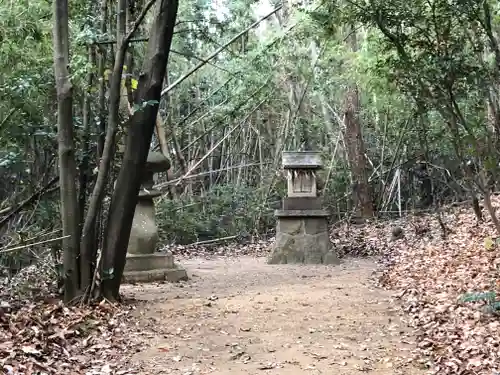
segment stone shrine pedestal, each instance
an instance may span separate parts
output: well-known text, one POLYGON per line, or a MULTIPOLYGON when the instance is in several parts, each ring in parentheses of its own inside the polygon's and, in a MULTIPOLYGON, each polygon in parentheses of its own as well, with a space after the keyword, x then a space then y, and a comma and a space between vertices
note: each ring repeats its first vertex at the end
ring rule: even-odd
POLYGON ((313 152, 283 152, 283 168, 287 170, 288 188, 288 197, 283 199, 283 209, 274 211, 277 221, 276 238, 271 250, 271 254, 268 260, 268 264, 325 264, 334 265, 340 263, 336 253, 333 248, 329 238, 328 225, 328 213, 322 209, 322 200, 317 197, 316 178, 315 172, 322 167, 319 153, 313 152))
POLYGON ((161 192, 153 189, 153 174, 159 172, 166 170, 170 167, 169 161, 161 153, 155 152, 151 152, 148 157, 143 178, 143 183, 140 190, 137 204, 134 215, 128 247, 123 282, 143 282, 160 281, 164 280, 172 282, 176 282, 182 280, 187 280, 187 275, 186 271, 175 264, 171 253, 163 253, 155 252, 159 237, 155 214, 154 198, 160 196, 161 192))
POLYGON ((332 250, 329 238, 327 218, 329 214, 323 210, 278 210, 274 213, 277 218, 277 223, 276 238, 268 264, 294 264, 298 263, 309 264, 339 264, 338 258, 335 252, 332 250))

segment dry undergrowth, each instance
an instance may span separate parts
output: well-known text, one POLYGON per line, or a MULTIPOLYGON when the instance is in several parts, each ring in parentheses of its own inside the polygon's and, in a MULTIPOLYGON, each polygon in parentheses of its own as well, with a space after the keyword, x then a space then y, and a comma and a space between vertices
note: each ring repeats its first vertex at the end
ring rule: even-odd
MULTIPOLYGON (((497 316, 486 308, 486 302, 465 303, 460 301, 465 293, 490 292, 497 293, 499 288, 499 271, 500 257, 497 245, 497 235, 490 221, 478 225, 470 209, 457 209, 444 214, 444 223, 452 232, 443 240, 438 222, 427 217, 415 219, 414 223, 406 222, 406 237, 390 245, 390 257, 386 258, 388 265, 381 280, 382 285, 397 291, 404 310, 411 318, 412 324, 421 330, 419 349, 423 358, 428 357, 433 370, 437 374, 497 374, 500 369, 500 324, 497 316), (417 234, 419 228, 424 228, 423 234, 417 234)), ((494 200, 498 208, 500 202, 498 198, 494 200)))

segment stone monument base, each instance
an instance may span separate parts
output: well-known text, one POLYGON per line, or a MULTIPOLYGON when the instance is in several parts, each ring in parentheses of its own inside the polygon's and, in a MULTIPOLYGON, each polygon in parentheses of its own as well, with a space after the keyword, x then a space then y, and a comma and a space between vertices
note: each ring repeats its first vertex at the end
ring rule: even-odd
POLYGON ((330 243, 327 219, 328 214, 322 210, 279 210, 274 213, 277 218, 277 223, 276 238, 268 262, 270 264, 326 264, 335 265, 340 263, 338 258, 330 243))
POLYGON ((179 267, 174 263, 172 254, 152 253, 154 254, 128 254, 127 257, 123 278, 123 283, 133 283, 144 282, 163 281, 176 282, 189 279, 188 278, 186 270, 179 267))

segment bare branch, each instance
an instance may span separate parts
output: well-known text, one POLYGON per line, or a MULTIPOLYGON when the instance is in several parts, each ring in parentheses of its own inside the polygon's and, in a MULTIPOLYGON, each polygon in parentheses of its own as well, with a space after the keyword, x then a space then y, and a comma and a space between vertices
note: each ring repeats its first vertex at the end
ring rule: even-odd
POLYGON ((56 176, 44 186, 39 189, 33 194, 28 198, 23 201, 18 205, 7 212, 3 212, 4 214, 8 212, 7 216, 3 218, 0 222, 0 229, 4 226, 18 213, 24 208, 29 205, 33 203, 39 199, 44 195, 56 190, 60 187, 52 185, 56 184, 59 180, 59 176, 56 176))
POLYGON ((242 165, 235 165, 209 171, 199 173, 190 175, 186 177, 182 177, 169 181, 158 184, 153 187, 156 189, 161 189, 171 185, 175 185, 182 180, 193 179, 211 174, 212 173, 224 172, 230 170, 241 168, 247 168, 264 165, 269 165, 273 162, 266 162, 262 163, 253 163, 242 165))
POLYGON ((6 253, 31 247, 37 245, 39 245, 49 243, 68 238, 71 236, 69 235, 65 235, 67 236, 64 236, 52 239, 42 241, 38 242, 10 248, 0 250, 0 253, 6 253))
POLYGON ((3 127, 7 122, 12 115, 16 112, 17 108, 13 108, 0 123, 0 129, 4 128, 3 127))
POLYGON ((191 53, 187 53, 181 52, 171 49, 171 52, 178 55, 188 58, 192 58, 210 65, 213 66, 218 69, 226 72, 232 75, 234 74, 230 71, 226 69, 216 65, 217 64, 212 63, 205 59, 197 56, 191 53))

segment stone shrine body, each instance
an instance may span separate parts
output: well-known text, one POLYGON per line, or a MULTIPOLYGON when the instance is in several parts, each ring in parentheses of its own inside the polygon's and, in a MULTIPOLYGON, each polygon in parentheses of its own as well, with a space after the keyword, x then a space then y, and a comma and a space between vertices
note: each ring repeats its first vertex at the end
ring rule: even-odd
POLYGON ((322 201, 317 192, 317 177, 316 172, 322 168, 322 162, 319 152, 303 151, 301 152, 283 152, 282 159, 282 166, 286 172, 287 184, 287 196, 283 200, 282 210, 276 210, 275 215, 277 220, 276 237, 268 262, 270 264, 292 264, 296 263, 311 264, 340 264, 339 260, 330 242, 328 230, 328 213, 322 209, 322 201))

